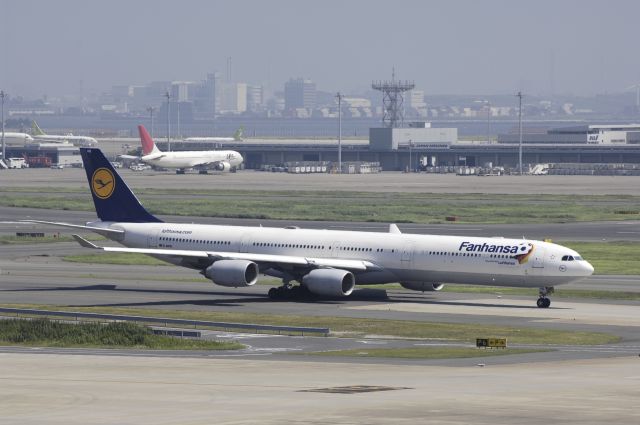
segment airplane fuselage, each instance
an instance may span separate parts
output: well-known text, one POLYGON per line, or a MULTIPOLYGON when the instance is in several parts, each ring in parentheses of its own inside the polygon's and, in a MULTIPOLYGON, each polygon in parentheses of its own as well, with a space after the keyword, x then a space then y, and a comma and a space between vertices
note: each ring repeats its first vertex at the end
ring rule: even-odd
MULTIPOLYGON (((294 228, 290 229, 274 228, 162 223, 109 223, 98 222, 92 224, 126 231, 123 239, 118 239, 119 243, 132 248, 150 248, 278 255, 304 257, 311 263, 325 259, 360 260, 374 265, 366 270, 354 273, 358 285, 400 282, 431 283, 451 283, 500 286, 533 287, 554 286, 576 281, 592 274, 594 268, 573 250, 556 244, 534 240, 384 233, 304 229, 294 228)), ((160 256, 164 260, 176 264, 197 269, 203 266, 196 261, 189 263, 176 257, 160 256)), ((280 271, 261 267, 261 272, 281 276, 280 271)))
POLYGON ((238 167, 242 162, 242 157, 238 152, 225 150, 226 151, 202 151, 166 152, 152 153, 141 157, 142 161, 150 165, 167 168, 181 168, 179 169, 198 167, 202 167, 206 168, 208 164, 227 163, 232 167, 238 167))
POLYGON ((78 143, 84 146, 93 146, 97 145, 97 141, 95 138, 87 136, 60 135, 35 135, 33 139, 44 141, 61 142, 66 141, 70 143, 78 143))

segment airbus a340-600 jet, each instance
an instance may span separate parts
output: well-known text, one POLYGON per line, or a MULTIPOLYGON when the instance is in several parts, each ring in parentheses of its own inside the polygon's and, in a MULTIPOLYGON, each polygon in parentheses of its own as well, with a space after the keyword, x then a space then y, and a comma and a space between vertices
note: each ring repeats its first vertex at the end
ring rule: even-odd
POLYGON ((64 223, 40 222, 96 232, 120 243, 123 247, 98 246, 76 235, 75 239, 84 247, 106 251, 148 254, 173 264, 197 270, 216 284, 227 287, 247 287, 255 284, 261 274, 282 278, 283 286, 269 289, 269 297, 275 299, 284 298, 294 293, 304 292, 327 297, 348 297, 357 285, 383 284, 397 282, 406 288, 419 291, 438 291, 444 283, 541 288, 536 305, 543 308, 550 306, 548 295, 554 286, 573 282, 593 274, 593 267, 574 250, 552 243, 534 240, 495 238, 404 234, 392 223, 388 233, 215 225, 206 225, 164 222, 148 213, 98 148, 80 148, 81 154, 99 220, 80 225, 64 223))

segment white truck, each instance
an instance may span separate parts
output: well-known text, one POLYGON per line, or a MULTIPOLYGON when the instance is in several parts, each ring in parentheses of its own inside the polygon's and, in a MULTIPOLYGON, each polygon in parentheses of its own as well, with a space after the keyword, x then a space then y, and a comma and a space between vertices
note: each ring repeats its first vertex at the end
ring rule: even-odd
POLYGON ((28 164, 24 158, 7 158, 6 163, 7 167, 10 169, 15 169, 28 168, 28 164))

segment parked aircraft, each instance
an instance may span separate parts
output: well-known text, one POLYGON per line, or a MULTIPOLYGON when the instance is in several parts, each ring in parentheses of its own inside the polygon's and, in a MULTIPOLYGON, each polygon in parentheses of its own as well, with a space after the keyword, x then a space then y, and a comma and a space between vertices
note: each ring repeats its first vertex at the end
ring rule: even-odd
POLYGON ((549 294, 554 286, 574 282, 592 274, 594 268, 575 251, 560 245, 536 240, 403 234, 392 224, 387 233, 286 228, 251 227, 173 223, 164 222, 147 212, 99 149, 80 148, 81 155, 99 220, 82 225, 26 220, 30 222, 51 224, 99 233, 125 246, 109 247, 98 246, 76 235, 75 239, 85 247, 104 251, 148 254, 173 264, 195 269, 218 285, 229 287, 244 287, 256 284, 260 273, 282 279, 284 286, 269 289, 270 298, 277 299, 304 291, 321 296, 348 297, 357 285, 399 283, 406 288, 419 291, 439 291, 445 283, 540 288, 537 306, 545 308, 550 306, 549 294))
POLYGON ((210 151, 186 151, 164 152, 160 151, 143 125, 138 126, 142 147, 143 156, 138 159, 149 165, 164 168, 176 168, 176 174, 184 174, 185 170, 189 168, 193 168, 198 169, 201 174, 206 174, 208 169, 212 169, 218 171, 229 171, 239 166, 243 161, 241 154, 235 151, 230 150, 210 151))
POLYGON ((224 142, 243 141, 243 132, 245 128, 241 127, 235 132, 233 137, 190 137, 185 139, 185 141, 202 142, 224 142))
POLYGON ((31 142, 34 140, 30 135, 26 133, 16 132, 5 132, 4 135, 5 143, 22 143, 31 142))
POLYGON ((33 138, 40 141, 59 142, 67 142, 71 143, 75 145, 84 146, 97 146, 97 141, 95 138, 87 136, 75 136, 70 133, 66 135, 54 135, 46 134, 38 125, 34 119, 32 122, 32 128, 33 138))

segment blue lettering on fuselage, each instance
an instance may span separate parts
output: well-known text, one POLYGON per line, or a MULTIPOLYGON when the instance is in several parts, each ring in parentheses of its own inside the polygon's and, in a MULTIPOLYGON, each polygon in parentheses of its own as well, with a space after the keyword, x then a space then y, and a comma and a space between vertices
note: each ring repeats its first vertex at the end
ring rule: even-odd
POLYGON ((474 252, 500 253, 505 254, 516 254, 518 251, 518 247, 509 245, 496 245, 484 243, 480 244, 475 244, 465 241, 460 244, 459 251, 474 252))

